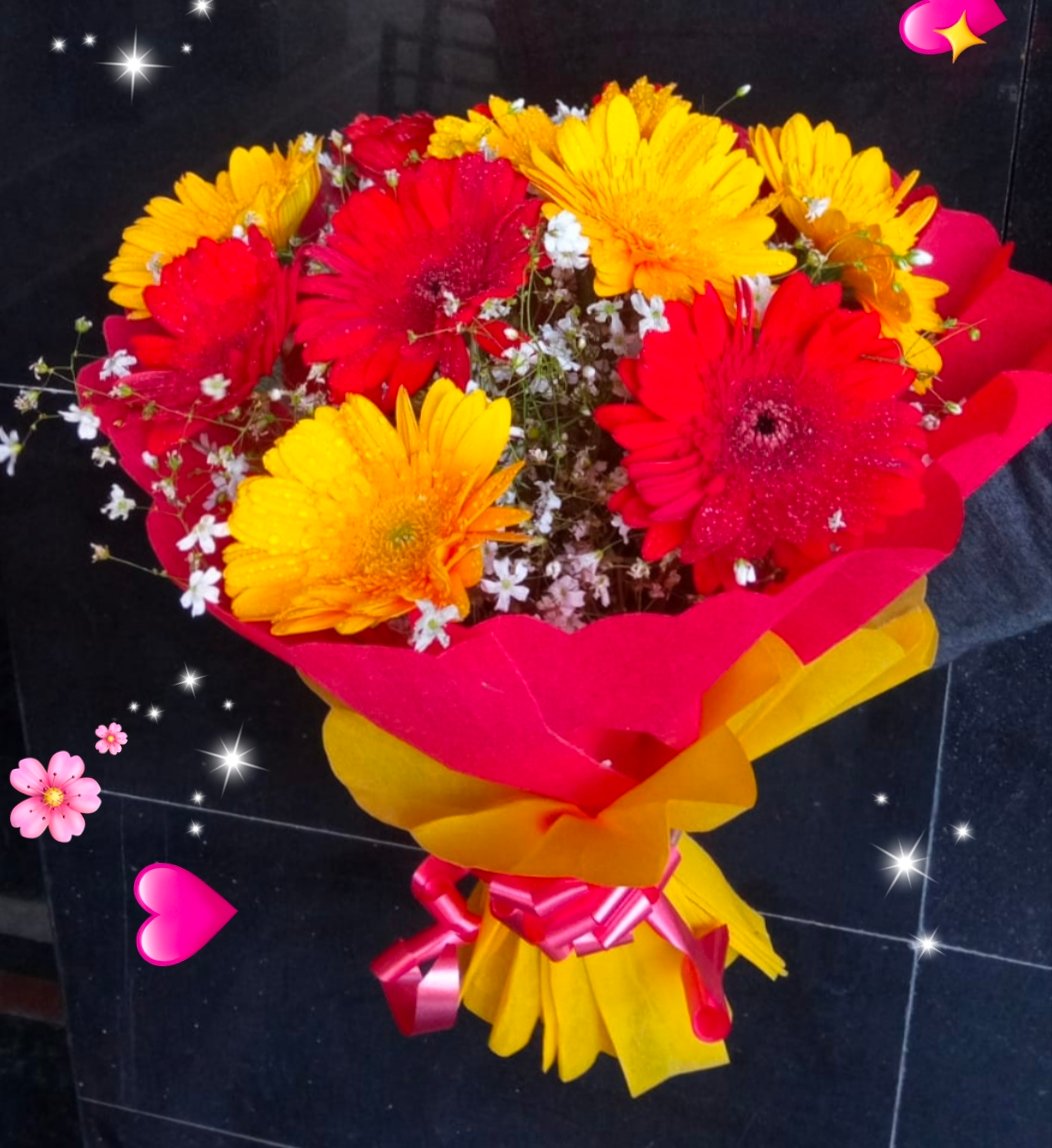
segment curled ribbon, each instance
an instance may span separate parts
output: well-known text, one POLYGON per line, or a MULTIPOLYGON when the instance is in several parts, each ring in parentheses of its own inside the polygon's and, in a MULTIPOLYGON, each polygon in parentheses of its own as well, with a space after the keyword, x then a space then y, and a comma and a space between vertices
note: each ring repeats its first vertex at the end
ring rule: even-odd
POLYGON ((687 1005, 695 1035, 704 1042, 724 1040, 730 1029, 730 1015, 723 989, 723 975, 729 938, 726 926, 720 926, 699 938, 694 935, 662 891, 681 859, 674 845, 659 884, 645 888, 596 886, 572 879, 518 878, 466 869, 429 856, 413 874, 412 895, 435 917, 435 924, 409 941, 399 941, 371 963, 399 1029, 406 1036, 449 1029, 455 1023, 460 994, 459 948, 476 940, 481 919, 468 908, 455 883, 472 872, 489 886, 489 908, 495 918, 557 962, 572 953, 584 957, 631 941, 635 929, 644 922, 683 955, 682 974, 687 1005))
POLYGON ((370 968, 380 982, 394 1019, 403 1035, 415 1035, 449 1029, 455 1023, 460 995, 459 947, 474 941, 478 934, 480 918, 469 911, 455 883, 470 871, 429 856, 414 873, 411 888, 414 896, 435 918, 436 923, 409 941, 400 940, 373 961, 370 968), (426 974, 421 968, 430 961, 431 965, 426 974))

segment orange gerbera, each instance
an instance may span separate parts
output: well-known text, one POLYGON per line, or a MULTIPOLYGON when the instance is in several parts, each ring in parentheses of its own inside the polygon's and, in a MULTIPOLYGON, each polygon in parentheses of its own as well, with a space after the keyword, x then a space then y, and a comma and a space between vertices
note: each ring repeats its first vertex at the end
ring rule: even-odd
POLYGON ((483 576, 482 544, 487 541, 525 541, 524 535, 503 532, 529 517, 523 509, 492 505, 508 488, 522 464, 492 472, 509 438, 511 408, 506 398, 490 402, 480 390, 466 396, 449 379, 440 379, 429 388, 418 423, 405 389, 398 393, 396 430, 376 405, 360 395, 351 395, 340 408, 324 407, 288 431, 263 458, 269 476, 250 477, 241 485, 229 523, 234 542, 225 549, 225 585, 238 619, 272 622, 272 632, 281 635, 331 628, 349 635, 410 612, 420 600, 441 607, 455 605, 462 616, 469 610, 467 590, 483 576))
POLYGON ((552 156, 535 147, 523 171, 550 201, 544 211, 550 216, 563 209, 574 213, 590 241, 597 295, 610 296, 637 288, 647 295, 687 301, 711 281, 729 308, 733 308, 735 278, 760 274, 779 275, 795 267, 792 254, 765 246, 776 226, 768 214, 775 204, 756 202, 764 172, 739 144, 736 131, 717 117, 693 114, 684 100, 672 98, 641 112, 629 97, 617 91, 593 108, 586 122, 570 117, 557 128, 552 156), (651 129, 647 139, 642 125, 651 129))
POLYGON ((237 148, 231 154, 228 169, 219 173, 213 184, 190 172, 174 184, 175 199, 161 196, 153 198, 145 208, 146 214, 124 231, 122 244, 104 279, 114 284, 109 298, 129 311, 131 318, 146 318, 150 313, 143 300, 143 288, 159 282, 162 267, 194 246, 202 238, 220 240, 254 224, 280 251, 288 245, 318 193, 320 181, 317 159, 318 145, 305 136, 290 144, 285 156, 275 147, 269 154, 263 147, 237 148))
POLYGON ((929 376, 941 369, 941 357, 923 333, 941 330, 942 322, 933 302, 949 289, 943 282, 914 274, 910 259, 919 235, 939 206, 935 196, 929 196, 902 207, 920 174, 913 170, 895 188, 891 170, 878 147, 854 153, 849 138, 827 121, 813 127, 804 115, 795 114, 781 127, 758 126, 750 133, 754 151, 771 185, 782 197, 781 209, 792 225, 813 244, 864 309, 879 313, 883 334, 897 340, 908 364, 929 376))

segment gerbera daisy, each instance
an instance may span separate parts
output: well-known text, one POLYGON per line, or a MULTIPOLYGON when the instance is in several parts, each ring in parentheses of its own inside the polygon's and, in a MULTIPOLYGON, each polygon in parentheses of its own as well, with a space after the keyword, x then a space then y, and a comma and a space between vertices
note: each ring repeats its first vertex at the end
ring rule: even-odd
POLYGON ((411 163, 418 162, 427 154, 429 139, 434 127, 434 117, 423 112, 401 116, 393 120, 387 117, 360 115, 341 132, 344 143, 338 157, 340 163, 350 160, 358 174, 377 183, 383 182, 388 171, 397 171, 411 163))
POLYGON ((526 510, 492 505, 508 488, 522 464, 491 473, 508 441, 512 408, 505 398, 490 402, 480 390, 465 396, 450 380, 440 379, 428 390, 418 424, 406 390, 398 391, 396 431, 377 406, 362 396, 350 395, 340 408, 324 407, 289 431, 263 459, 269 474, 245 480, 229 522, 234 541, 225 551, 225 584, 237 618, 270 622, 276 635, 332 628, 348 635, 411 612, 419 601, 468 613, 468 591, 483 575, 482 544, 487 541, 524 541, 524 535, 503 532, 528 518, 526 510))
POLYGON ((303 137, 289 145, 285 156, 276 147, 269 153, 260 147, 234 149, 227 168, 211 183, 190 172, 175 183, 175 199, 157 196, 146 205, 146 214, 124 231, 122 244, 104 279, 115 284, 109 297, 138 319, 150 314, 142 289, 159 281, 160 268, 204 238, 219 240, 255 224, 279 250, 285 250, 318 193, 320 181, 317 159, 318 145, 303 137))
POLYGON ((536 149, 523 171, 550 201, 544 213, 573 212, 590 241, 596 293, 608 297, 638 289, 649 297, 688 300, 710 281, 731 306, 735 277, 782 274, 796 265, 791 253, 766 247, 776 225, 767 213, 773 204, 756 203, 763 176, 760 166, 739 145, 736 130, 718 118, 691 113, 684 101, 668 101, 647 139, 642 135, 639 112, 627 96, 616 94, 591 110, 586 123, 571 117, 558 127, 551 158, 536 149))
POLYGON ((901 398, 912 376, 898 365, 893 343, 881 337, 877 316, 838 308, 842 291, 837 283, 814 288, 803 274, 791 276, 776 290, 757 338, 753 338, 751 314, 731 323, 715 291, 697 297, 692 307, 677 304, 668 308, 669 332, 647 336, 640 359, 621 363, 622 378, 636 402, 598 408, 596 418, 627 451, 624 462, 629 481, 609 502, 630 526, 647 528, 641 555, 652 562, 678 547, 685 562, 694 563, 698 590, 754 581, 782 568, 792 575, 835 552, 859 545, 871 530, 919 505, 924 437, 917 425, 920 414, 901 398))
POLYGON ((533 146, 548 154, 552 150, 556 126, 543 108, 535 105, 524 106, 522 101, 510 102, 498 96, 491 96, 488 103, 468 111, 466 119, 448 115, 436 120, 427 153, 436 158, 453 158, 485 149, 488 153, 508 160, 518 169, 528 162, 533 146))
POLYGON ((690 102, 676 93, 676 84, 655 85, 645 76, 636 80, 627 91, 623 91, 616 81, 607 84, 596 103, 607 104, 619 95, 623 95, 629 100, 636 112, 641 137, 648 140, 656 127, 671 108, 677 107, 689 112, 691 108, 690 102))
POLYGON ((158 285, 146 287, 143 294, 153 318, 127 323, 128 341, 119 365, 111 355, 109 371, 104 366, 95 385, 104 397, 116 394, 135 407, 151 407, 151 418, 161 423, 199 418, 213 419, 243 402, 262 377, 270 373, 290 327, 295 297, 295 275, 280 264, 273 245, 252 225, 243 241, 202 239, 196 246, 164 267, 158 285))
POLYGON ((297 338, 308 363, 333 363, 327 379, 336 396, 352 392, 373 394, 390 410, 399 387, 413 393, 429 380, 435 370, 463 385, 470 375, 470 360, 461 330, 473 321, 486 300, 511 297, 523 286, 541 203, 526 198, 527 182, 503 161, 489 162, 479 154, 452 160, 429 160, 402 173, 396 188, 373 188, 351 197, 334 217, 325 244, 308 248, 307 256, 330 271, 303 279, 297 338))
MULTIPOLYGON (((427 154, 440 158, 451 158, 483 149, 508 160, 517 168, 531 164, 533 147, 551 157, 554 147, 557 123, 541 107, 534 105, 523 106, 522 101, 510 102, 498 96, 491 96, 488 103, 469 110, 466 118, 448 116, 436 119, 427 154)), ((625 92, 617 82, 608 83, 595 103, 607 104, 617 95, 624 95, 636 109, 641 136, 647 140, 668 109, 677 106, 689 111, 691 104, 675 93, 675 84, 655 85, 642 76, 625 92)))
POLYGON ((920 174, 913 170, 895 187, 891 170, 878 147, 854 153, 849 139, 827 121, 813 127, 804 115, 795 114, 781 127, 758 126, 750 133, 754 152, 774 190, 782 196, 781 208, 789 222, 816 247, 828 267, 864 308, 879 314, 883 333, 898 342, 909 365, 928 375, 937 373, 942 363, 937 350, 923 335, 943 327, 933 302, 949 289, 943 282, 914 274, 910 260, 919 236, 938 208, 936 196, 929 196, 904 205, 920 174))

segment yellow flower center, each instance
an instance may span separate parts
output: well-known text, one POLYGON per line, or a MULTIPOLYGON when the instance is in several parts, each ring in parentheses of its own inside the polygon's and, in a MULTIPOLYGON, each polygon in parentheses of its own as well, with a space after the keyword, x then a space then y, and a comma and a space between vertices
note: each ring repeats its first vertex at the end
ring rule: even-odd
POLYGON ((427 499, 422 495, 409 495, 380 504, 361 539, 362 557, 359 569, 364 574, 374 573, 384 579, 401 578, 413 583, 426 571, 430 554, 437 540, 445 540, 447 531, 443 528, 441 499, 427 499))
POLYGON ((65 800, 65 793, 61 788, 55 787, 49 787, 42 793, 42 798, 46 805, 52 808, 60 806, 65 800))

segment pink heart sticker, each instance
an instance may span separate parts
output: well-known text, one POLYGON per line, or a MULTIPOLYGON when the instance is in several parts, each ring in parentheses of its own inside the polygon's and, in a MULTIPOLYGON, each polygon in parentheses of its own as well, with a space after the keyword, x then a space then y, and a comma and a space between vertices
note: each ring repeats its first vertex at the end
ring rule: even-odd
POLYGON ((968 26, 976 36, 981 36, 1007 20, 995 0, 921 0, 906 11, 901 18, 899 32, 904 43, 915 52, 922 54, 939 54, 951 51, 951 43, 937 30, 951 28, 965 14, 968 26))
POLYGON ((141 907, 151 914, 139 929, 136 940, 137 950, 142 958, 153 965, 166 966, 178 964, 192 956, 211 940, 238 912, 232 905, 194 874, 178 866, 165 863, 153 863, 139 872, 134 883, 134 895, 141 907))

